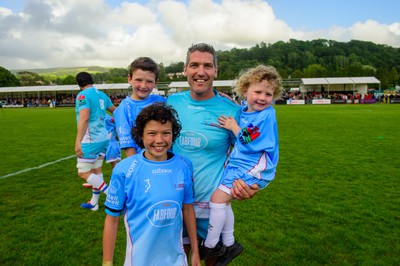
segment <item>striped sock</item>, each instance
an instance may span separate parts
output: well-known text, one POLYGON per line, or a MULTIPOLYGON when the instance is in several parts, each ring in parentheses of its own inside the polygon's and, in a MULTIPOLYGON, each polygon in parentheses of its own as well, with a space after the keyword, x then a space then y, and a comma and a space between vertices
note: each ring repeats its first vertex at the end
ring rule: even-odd
POLYGON ((102 177, 101 179, 102 173, 101 175, 97 175, 93 173, 88 177, 87 182, 89 183, 95 188, 99 189, 99 190, 107 195, 108 190, 108 186, 104 181, 102 177))
POLYGON ((94 206, 97 204, 98 204, 98 202, 100 195, 100 191, 97 189, 92 189, 92 197, 90 201, 90 204, 94 206))

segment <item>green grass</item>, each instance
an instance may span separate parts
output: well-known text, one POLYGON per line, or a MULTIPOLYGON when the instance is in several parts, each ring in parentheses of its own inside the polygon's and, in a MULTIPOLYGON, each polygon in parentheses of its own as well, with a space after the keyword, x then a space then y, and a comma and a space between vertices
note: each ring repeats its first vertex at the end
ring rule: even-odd
MULTIPOLYGON (((286 106, 276 106, 279 126, 280 146, 280 160, 276 180, 250 200, 233 203, 236 221, 235 235, 245 248, 243 254, 233 261, 232 265, 400 265, 400 184, 400 162, 398 158, 400 152, 399 123, 400 105, 370 105, 286 106)), ((73 158, 6 178, 1 177, 72 155, 76 130, 74 109, 0 109, 0 214, 0 265, 100 265, 102 252, 102 231, 105 214, 103 207, 97 212, 83 211, 79 205, 88 199, 90 193, 81 186, 82 181, 77 175, 73 158)), ((125 253, 125 231, 121 222, 116 249, 115 265, 123 265, 125 253)), ((111 173, 110 165, 105 165, 105 175, 107 181, 111 173)))

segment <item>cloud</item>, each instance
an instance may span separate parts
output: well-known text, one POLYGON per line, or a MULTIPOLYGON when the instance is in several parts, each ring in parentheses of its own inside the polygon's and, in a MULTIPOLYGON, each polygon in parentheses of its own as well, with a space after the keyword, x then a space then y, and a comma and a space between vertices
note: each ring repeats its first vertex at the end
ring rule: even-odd
POLYGON ((260 42, 271 43, 292 39, 307 40, 321 38, 345 41, 356 39, 400 47, 400 23, 387 25, 371 20, 356 23, 348 28, 333 27, 316 31, 295 31, 284 21, 277 19, 271 6, 266 2, 259 0, 224 0, 215 2, 211 0, 193 0, 185 2, 170 0, 157 0, 142 4, 123 1, 118 7, 111 7, 102 0, 50 0, 32 0, 27 2, 23 10, 17 14, 8 9, 0 7, 0 48, 0 65, 9 69, 85 66, 93 65, 115 67, 126 67, 138 56, 149 56, 165 65, 175 62, 184 61, 187 48, 193 43, 206 42, 213 44, 219 50, 251 47, 260 42))

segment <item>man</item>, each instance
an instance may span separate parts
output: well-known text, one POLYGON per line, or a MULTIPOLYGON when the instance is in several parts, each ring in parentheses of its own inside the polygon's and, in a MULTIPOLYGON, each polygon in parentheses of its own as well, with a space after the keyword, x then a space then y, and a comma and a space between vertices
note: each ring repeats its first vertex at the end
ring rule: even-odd
POLYGON ((97 211, 99 208, 98 202, 100 194, 100 191, 107 194, 108 186, 104 181, 102 171, 102 165, 105 153, 107 149, 108 141, 108 135, 105 123, 106 111, 114 112, 115 108, 110 99, 106 94, 93 87, 93 80, 91 75, 86 72, 81 72, 76 75, 76 80, 81 90, 76 97, 76 106, 77 132, 75 147, 75 153, 77 156, 77 167, 79 176, 92 186, 92 198, 86 203, 81 204, 82 208, 97 211))
MULTIPOLYGON (((236 117, 240 107, 230 100, 213 90, 213 82, 218 72, 216 51, 211 45, 200 43, 191 46, 188 50, 185 64, 183 70, 190 87, 189 91, 171 94, 166 101, 177 110, 182 126, 182 132, 173 147, 174 152, 187 157, 192 161, 194 168, 194 182, 195 200, 194 205, 196 214, 197 232, 201 240, 206 238, 209 221, 209 203, 212 192, 217 188, 223 172, 224 164, 235 136, 229 131, 218 126, 218 117, 222 115, 236 117)), ((222 246, 219 252, 214 255, 220 257, 216 263, 226 265, 244 249, 236 242, 230 247, 222 246)), ((239 199, 251 198, 258 190, 258 186, 249 187, 240 180, 235 182, 232 191, 232 197, 239 199)), ((214 265, 215 258, 206 259, 206 265, 214 265)), ((190 252, 186 237, 185 247, 187 252, 190 252)))

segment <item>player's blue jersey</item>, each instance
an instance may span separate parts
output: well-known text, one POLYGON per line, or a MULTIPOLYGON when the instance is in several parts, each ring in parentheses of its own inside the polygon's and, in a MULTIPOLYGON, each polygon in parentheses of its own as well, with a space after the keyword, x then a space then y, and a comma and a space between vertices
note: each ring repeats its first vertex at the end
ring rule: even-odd
POLYGON ((112 103, 109 97, 104 93, 100 91, 93 87, 90 87, 78 93, 76 100, 76 119, 78 123, 80 110, 87 108, 90 109, 90 115, 88 123, 88 127, 85 135, 82 140, 82 143, 94 143, 103 142, 108 140, 107 131, 105 125, 105 121, 106 113, 107 109, 111 107, 112 103))
POLYGON ((150 94, 149 97, 143 100, 134 100, 127 96, 120 104, 114 112, 114 117, 115 121, 121 149, 128 148, 135 148, 138 152, 139 148, 132 136, 132 129, 135 125, 135 121, 137 116, 143 108, 149 105, 154 102, 165 102, 165 98, 159 95, 150 94))
POLYGON ((165 161, 160 162, 150 161, 145 158, 142 152, 126 158, 119 162, 113 170, 107 197, 105 204, 106 208, 106 213, 112 216, 117 216, 125 210, 124 218, 128 235, 125 265, 186 265, 187 259, 183 249, 182 236, 183 221, 182 212, 183 204, 192 204, 194 200, 193 181, 193 170, 191 162, 187 159, 177 154, 165 161))
POLYGON ((202 101, 198 101, 191 99, 189 91, 169 95, 167 101, 178 113, 182 126, 181 132, 173 147, 174 152, 189 158, 192 162, 194 167, 195 209, 197 218, 209 218, 209 203, 211 195, 218 185, 222 176, 223 170, 223 166, 227 158, 231 145, 234 142, 235 138, 231 131, 219 127, 218 118, 220 115, 231 116, 237 118, 240 107, 228 99, 216 93, 216 96, 210 99, 202 101))
POLYGON ((239 126, 242 130, 240 131, 233 150, 229 158, 228 166, 236 168, 241 172, 251 175, 259 179, 270 180, 274 179, 279 156, 278 130, 275 109, 271 106, 259 112, 246 113, 247 107, 243 107, 240 115, 239 126))

